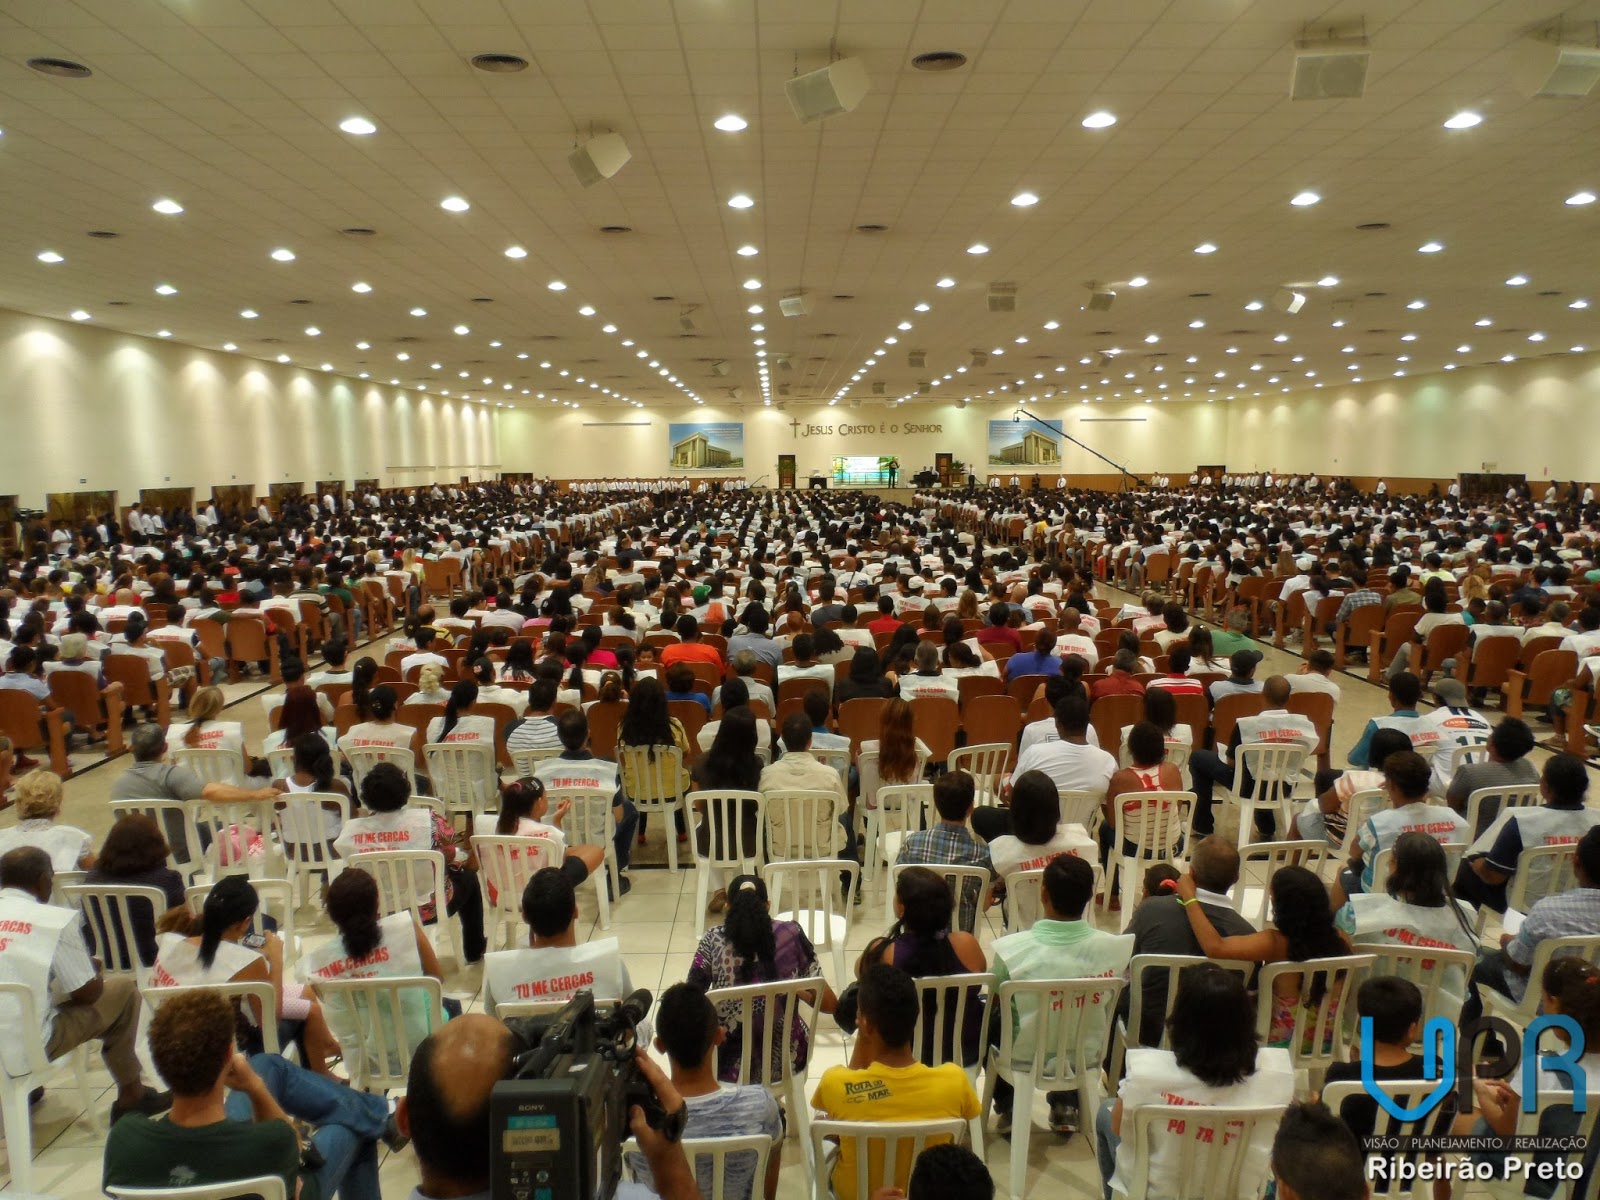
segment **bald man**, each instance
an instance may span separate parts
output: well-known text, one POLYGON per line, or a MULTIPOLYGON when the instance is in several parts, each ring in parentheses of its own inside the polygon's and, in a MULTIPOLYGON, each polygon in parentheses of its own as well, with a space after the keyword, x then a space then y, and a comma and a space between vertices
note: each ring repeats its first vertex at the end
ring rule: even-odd
MULTIPOLYGON (((1239 746, 1266 743, 1297 744, 1309 754, 1315 750, 1320 739, 1315 726, 1308 716, 1286 710, 1291 691, 1287 678, 1275 674, 1266 680, 1262 689, 1264 707, 1261 712, 1240 718, 1235 725, 1225 756, 1206 750, 1198 750, 1191 756, 1190 767, 1196 798, 1193 823, 1196 836, 1214 833, 1213 792, 1216 785, 1231 786, 1234 780, 1236 753, 1239 746)), ((1271 809, 1258 808, 1255 813, 1256 828, 1264 839, 1271 840, 1276 834, 1276 819, 1271 809)), ((1247 794, 1255 791, 1255 781, 1247 770, 1240 781, 1247 794)))
MULTIPOLYGON (((491 1164, 490 1099, 494 1085, 510 1072, 514 1039, 503 1023, 481 1013, 456 1018, 420 1043, 411 1062, 406 1095, 399 1100, 395 1116, 400 1131, 411 1139, 418 1161, 420 1182, 408 1200, 491 1200, 491 1164)), ((630 1112, 630 1130, 648 1159, 658 1192, 634 1183, 619 1182, 615 1193, 619 1200, 645 1200, 658 1194, 663 1200, 701 1200, 696 1178, 679 1144, 669 1142, 649 1126, 637 1106, 630 1112)), ((667 1077, 641 1050, 636 1057, 641 1070, 668 1113, 684 1108, 684 1101, 667 1077)))

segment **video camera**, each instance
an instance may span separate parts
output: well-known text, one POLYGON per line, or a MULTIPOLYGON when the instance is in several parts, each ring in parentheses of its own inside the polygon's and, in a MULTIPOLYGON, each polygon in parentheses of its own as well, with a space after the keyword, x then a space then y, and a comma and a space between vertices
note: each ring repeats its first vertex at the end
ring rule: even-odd
POLYGON ((649 991, 641 989, 599 1014, 591 991, 580 991, 563 1009, 551 1015, 508 1020, 515 1047, 508 1076, 496 1084, 491 1095, 491 1197, 499 1200, 610 1200, 621 1175, 621 1146, 629 1136, 628 1115, 633 1105, 641 1107, 649 1124, 673 1142, 682 1136, 685 1111, 668 1115, 635 1062, 636 1029, 654 1002, 649 991))

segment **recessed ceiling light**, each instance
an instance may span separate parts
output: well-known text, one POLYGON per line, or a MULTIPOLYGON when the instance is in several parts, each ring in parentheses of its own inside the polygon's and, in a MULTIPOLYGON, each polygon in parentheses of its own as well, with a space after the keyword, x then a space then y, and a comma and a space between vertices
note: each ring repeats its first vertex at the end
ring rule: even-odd
POLYGON ((352 291, 362 294, 370 293, 372 289, 371 285, 365 282, 358 281, 352 285, 352 291))
POLYGON ((948 289, 956 286, 956 281, 949 277, 943 277, 936 282, 936 286, 941 288, 948 289))
POLYGON ((231 342, 223 343, 222 350, 229 352, 233 352, 237 350, 237 345, 231 342))
POLYGON ((1307 207, 1312 206, 1320 202, 1321 198, 1319 194, 1308 190, 1296 194, 1290 201, 1291 205, 1299 207, 1307 207))
POLYGON ((1051 320, 1044 323, 1043 328, 1047 330, 1055 330, 1059 328, 1059 322, 1055 320, 1051 320))
POLYGON ((1534 342, 1542 342, 1546 339, 1546 335, 1542 332, 1533 332, 1528 335, 1527 340, 1534 342))
POLYGON ((503 253, 507 257, 513 259, 521 259, 527 257, 528 252, 525 248, 519 245, 513 245, 506 248, 503 253))
POLYGON ((557 280, 552 280, 547 285, 548 290, 559 292, 567 290, 567 286, 563 281, 557 280))
POLYGON ((1262 302, 1258 300, 1252 300, 1244 306, 1246 310, 1252 312, 1259 311, 1264 307, 1262 302))
POLYGON ((275 357, 277 362, 287 364, 290 360, 290 356, 282 353, 275 357))
POLYGON ((358 349, 365 350, 370 349, 370 343, 365 341, 359 341, 355 344, 358 349))
POLYGON ((164 215, 177 215, 183 213, 184 209, 182 205, 168 197, 156 200, 152 205, 153 210, 164 215))
POLYGON ((1474 324, 1479 327, 1486 327, 1492 325, 1492 318, 1484 317, 1475 321, 1474 324))
POLYGON ((971 255, 981 255, 989 253, 989 247, 981 242, 971 244, 967 249, 967 253, 971 255))
POLYGON ((754 206, 755 202, 750 196, 742 193, 738 193, 729 198, 728 202, 728 206, 736 209, 748 209, 754 206))
POLYGON ((64 256, 54 251, 43 251, 37 255, 37 259, 41 262, 49 264, 60 263, 64 261, 64 256))
POLYGON ((270 252, 270 256, 273 260, 281 262, 290 262, 295 260, 296 256, 294 252, 287 248, 282 247, 274 249, 270 252))
POLYGON ((1210 254, 1216 252, 1218 247, 1214 244, 1209 242, 1204 242, 1194 247, 1194 253, 1199 254, 1210 254))
POLYGON ((1593 192, 1585 191, 1579 191, 1566 199, 1565 204, 1569 206, 1584 206, 1592 204, 1596 202, 1596 196, 1593 192))
POLYGON ((593 306, 585 305, 578 310, 581 316, 590 317, 595 316, 596 310, 593 306))
POLYGON ((351 116, 340 122, 339 128, 346 133, 359 136, 369 135, 376 132, 377 127, 373 122, 366 118, 358 116, 351 116))
POLYGON ((440 201, 440 207, 450 212, 458 213, 468 211, 471 205, 465 198, 458 196, 449 196, 440 201))
POLYGON ((1514 361, 1516 357, 1514 354, 1506 354, 1501 356, 1500 361, 1508 363, 1514 361))
POLYGON ((1098 110, 1087 115, 1082 119, 1081 124, 1084 128, 1095 129, 1107 128, 1117 123, 1117 117, 1112 113, 1105 110, 1098 110))
POLYGON ((1141 275, 1135 276, 1128 281, 1128 286, 1135 288, 1141 288, 1148 285, 1149 280, 1145 277, 1141 275))
POLYGON ((746 290, 759 290, 763 283, 758 279, 752 278, 744 281, 742 286, 746 290))
POLYGON ((1590 305, 1590 301, 1580 298, 1572 300, 1569 304, 1569 308, 1576 309, 1587 309, 1590 305))
POLYGON ((1470 353, 1472 349, 1471 345, 1464 343, 1456 347, 1456 352, 1461 354, 1470 353))
POLYGON ((1036 205, 1040 199, 1036 194, 1027 191, 1023 191, 1012 197, 1010 202, 1013 206, 1020 207, 1030 207, 1036 205))
POLYGON ((1505 280, 1506 286, 1524 286, 1528 281, 1527 277, 1523 275, 1518 274, 1510 277, 1505 280))
POLYGON ((1407 303, 1406 308, 1413 310, 1419 310, 1426 307, 1426 302, 1421 299, 1415 299, 1407 303))
POLYGON ((320 336, 321 332, 319 328, 315 326, 309 326, 305 328, 304 333, 309 337, 315 337, 320 336))
POLYGON ((413 307, 410 311, 410 315, 418 318, 427 316, 427 310, 419 306, 420 307, 413 307))
POLYGON ((1453 130, 1460 130, 1474 127, 1482 122, 1483 118, 1477 113, 1467 110, 1463 110, 1453 115, 1443 123, 1445 128, 1453 130))
POLYGON ((1205 321, 1202 319, 1195 319, 1188 322, 1188 327, 1192 329, 1200 329, 1205 327, 1205 321))
POLYGON ((745 130, 748 126, 748 122, 743 118, 735 114, 723 114, 714 121, 714 126, 717 130, 725 132, 737 132, 745 130))
POLYGON ((1585 352, 1585 346, 1581 345, 1575 345, 1570 348, 1570 352, 1577 353, 1581 353, 1585 352))
POLYGON ((761 315, 764 311, 763 305, 757 304, 752 304, 747 307, 747 313, 751 315, 761 315))
POLYGON ((1160 341, 1159 335, 1153 333, 1146 336, 1144 340, 1147 344, 1154 344, 1160 341))
POLYGON ((1407 333, 1401 336, 1400 340, 1404 342, 1411 342, 1417 340, 1417 335, 1413 333, 1407 333))
POLYGON ((759 254, 759 249, 753 245, 746 244, 739 247, 736 252, 739 255, 745 257, 751 257, 759 254))
POLYGON ((921 302, 914 306, 914 311, 919 312, 925 312, 930 311, 931 306, 925 302, 921 302))
POLYGON ((1431 254, 1441 252, 1444 248, 1442 243, 1435 241, 1429 241, 1418 247, 1418 253, 1431 254))
POLYGON ((163 339, 170 338, 172 335, 171 331, 166 329, 162 329, 158 331, 156 336, 163 339))
POLYGON ((1276 343, 1281 343, 1289 341, 1289 335, 1282 333, 1274 335, 1273 341, 1276 343))
POLYGON ((459 324, 453 327, 453 332, 461 337, 470 334, 470 328, 463 324, 459 324))
POLYGON ((165 296, 177 294, 178 289, 172 285, 166 283, 162 283, 155 286, 154 290, 158 294, 165 296))
POLYGON ((1337 286, 1341 280, 1336 276, 1330 275, 1326 275, 1317 280, 1317 285, 1324 288, 1337 286))
POLYGON ((247 308, 240 311, 239 316, 244 319, 251 320, 256 319, 259 315, 256 310, 247 308))

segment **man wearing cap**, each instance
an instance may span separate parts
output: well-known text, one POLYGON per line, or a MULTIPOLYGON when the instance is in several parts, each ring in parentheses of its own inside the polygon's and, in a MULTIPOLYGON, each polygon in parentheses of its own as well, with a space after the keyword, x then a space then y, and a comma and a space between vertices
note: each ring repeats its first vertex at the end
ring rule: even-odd
MULTIPOLYGON (((1193 826, 1196 836, 1214 833, 1213 796, 1215 785, 1232 786, 1238 749, 1242 745, 1266 743, 1299 745, 1309 753, 1315 749, 1320 738, 1314 724, 1306 715, 1289 712, 1286 707, 1291 692, 1287 679, 1281 675, 1275 675, 1256 687, 1262 692, 1265 707, 1261 712, 1240 718, 1236 723, 1224 756, 1205 749, 1195 751, 1189 762, 1195 797, 1193 826)), ((1257 808, 1255 813, 1256 825, 1263 837, 1269 840, 1277 833, 1275 817, 1271 810, 1257 808)), ((1241 782, 1245 791, 1254 794, 1256 787, 1253 777, 1246 771, 1241 782)))
POLYGON ((1422 717, 1422 726, 1438 731, 1437 750, 1432 759, 1430 792, 1438 797, 1448 794, 1460 749, 1482 746, 1487 741, 1492 727, 1486 718, 1469 707, 1466 686, 1454 677, 1444 676, 1432 688, 1432 695, 1438 707, 1422 717))
POLYGON ((1211 683, 1209 694, 1213 706, 1225 696, 1239 694, 1257 694, 1263 691, 1263 684, 1254 678, 1256 665, 1264 658, 1261 651, 1250 649, 1242 649, 1234 652, 1229 658, 1231 675, 1226 679, 1211 683))

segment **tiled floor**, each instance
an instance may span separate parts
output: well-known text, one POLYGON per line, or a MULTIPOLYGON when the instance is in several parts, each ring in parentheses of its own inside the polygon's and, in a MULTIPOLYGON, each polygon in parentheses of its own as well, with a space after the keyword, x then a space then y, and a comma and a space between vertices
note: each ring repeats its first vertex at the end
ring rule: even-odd
MULTIPOLYGON (((657 991, 685 976, 696 941, 694 872, 634 869, 632 894, 614 907, 612 933, 619 938, 635 984, 657 991)), ((111 1099, 108 1075, 97 1062, 92 1071, 95 1125, 88 1120, 68 1072, 59 1072, 33 1119, 34 1192, 65 1199, 99 1195, 104 1123, 111 1099)), ((1042 1114, 1029 1147, 1028 1195, 1047 1187, 1090 1198, 1100 1194, 1092 1145, 1081 1135, 1066 1142, 1042 1128, 1042 1114)), ((109 826, 107 803, 111 783, 131 761, 125 757, 82 773, 68 783, 64 820, 100 837, 109 826)), ((1351 676, 1341 676, 1343 693, 1333 731, 1333 762, 1339 766, 1369 717, 1389 712, 1383 689, 1351 676)), ((261 683, 243 683, 227 688, 233 702, 226 716, 243 722, 248 745, 257 746, 268 731, 260 700, 261 683)), ((882 875, 868 886, 865 905, 853 911, 849 962, 882 927, 882 875)), ((415 1159, 408 1150, 396 1156, 385 1151, 381 1170, 386 1197, 403 1198, 416 1181, 415 1159)), ((785 1145, 781 1192, 782 1200, 801 1200, 811 1194, 793 1137, 785 1145)), ((846 1058, 845 1040, 829 1018, 824 1017, 810 1077, 846 1058)), ((445 990, 476 1010, 482 971, 475 969, 449 974, 445 990)), ((1008 1170, 1009 1140, 991 1134, 986 1140, 986 1156, 1003 1193, 1008 1170)), ((1301 658, 1266 645, 1259 675, 1298 670, 1301 658)), ((586 936, 601 936, 589 888, 579 894, 586 936)), ((981 930, 980 939, 987 949, 999 925, 997 909, 993 925, 981 930)), ((329 936, 326 921, 309 929, 308 939, 329 936)), ((824 966, 837 990, 831 956, 824 954, 824 966)), ((314 918, 309 908, 300 918, 309 925, 314 918)), ((8 1176, 3 1191, 17 1196, 8 1176)))

